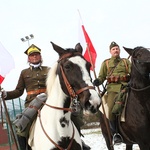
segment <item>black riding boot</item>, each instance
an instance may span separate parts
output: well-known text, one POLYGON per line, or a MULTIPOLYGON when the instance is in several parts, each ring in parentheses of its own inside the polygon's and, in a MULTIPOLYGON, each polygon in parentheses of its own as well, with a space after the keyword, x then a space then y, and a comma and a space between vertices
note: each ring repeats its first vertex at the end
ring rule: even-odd
POLYGON ((25 137, 17 135, 19 145, 20 149, 21 150, 31 150, 31 147, 28 145, 27 140, 25 137))
POLYGON ((109 121, 110 125, 110 127, 113 137, 113 143, 116 144, 120 144, 124 141, 123 140, 121 136, 118 132, 116 121, 109 121))

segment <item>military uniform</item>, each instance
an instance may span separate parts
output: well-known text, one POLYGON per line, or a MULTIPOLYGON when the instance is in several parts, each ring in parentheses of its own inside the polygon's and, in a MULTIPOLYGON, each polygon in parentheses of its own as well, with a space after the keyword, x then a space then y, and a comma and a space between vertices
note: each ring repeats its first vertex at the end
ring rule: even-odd
POLYGON ((111 57, 111 58, 106 60, 102 63, 98 78, 101 84, 106 80, 107 80, 107 86, 106 88, 108 97, 107 98, 107 102, 109 114, 109 119, 112 120, 113 120, 113 116, 111 112, 112 109, 114 104, 114 98, 121 89, 122 85, 127 85, 128 80, 131 69, 131 64, 129 60, 124 58, 122 59, 119 57, 111 57), (125 63, 126 61, 126 65, 125 63))
POLYGON ((26 89, 27 95, 27 96, 25 100, 25 107, 29 106, 28 105, 37 95, 46 91, 46 81, 47 75, 49 68, 45 66, 39 66, 41 67, 33 68, 35 67, 30 67, 26 69, 22 70, 22 71, 19 78, 18 83, 15 90, 11 91, 7 91, 7 97, 5 98, 6 100, 11 99, 13 99, 19 97, 23 94, 25 88, 26 89))
MULTIPOLYGON (((25 89, 26 89, 27 95, 25 102, 25 106, 26 108, 29 104, 38 94, 46 92, 46 80, 47 74, 50 68, 45 66, 41 66, 41 59, 40 62, 36 62, 39 64, 30 64, 30 67, 26 69, 22 70, 19 78, 18 83, 15 90, 11 91, 7 91, 7 97, 5 99, 7 100, 17 98, 21 96, 23 94, 24 90, 25 89)), ((33 43, 24 53, 29 56, 34 53, 38 53, 41 54, 41 49, 35 45, 33 43)))
MULTIPOLYGON (((25 89, 27 93, 27 96, 25 100, 25 106, 26 108, 29 104, 38 94, 46 92, 46 82, 47 74, 50 68, 45 66, 41 66, 42 60, 41 61, 41 56, 37 54, 41 54, 41 49, 36 46, 33 44, 24 52, 27 56, 28 54, 28 61, 30 56, 31 55, 37 55, 38 58, 37 63, 33 63, 29 61, 29 63, 30 67, 26 69, 22 70, 19 78, 18 83, 15 89, 15 90, 5 92, 7 93, 5 99, 6 100, 17 98, 21 96, 23 93, 25 89), (34 53, 36 54, 33 54, 34 53)), ((21 150, 26 150, 26 149, 30 150, 31 148, 28 146, 27 141, 28 139, 25 137, 21 136, 17 134, 19 145, 21 150)), ((27 127, 30 127, 30 123, 29 126, 27 127)), ((31 56, 33 57, 35 56, 31 56)))

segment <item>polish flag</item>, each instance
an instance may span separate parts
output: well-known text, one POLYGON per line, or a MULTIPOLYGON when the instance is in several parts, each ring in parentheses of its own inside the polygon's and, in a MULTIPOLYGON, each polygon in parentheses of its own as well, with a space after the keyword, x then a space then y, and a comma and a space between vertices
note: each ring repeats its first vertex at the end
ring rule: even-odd
POLYGON ((15 68, 15 65, 13 57, 11 56, 9 52, 5 49, 1 43, 0 41, 0 85, 2 83, 8 73, 14 68, 15 68))
POLYGON ((87 61, 91 63, 91 70, 94 71, 95 67, 96 60, 97 54, 95 49, 88 34, 85 29, 84 25, 82 23, 81 25, 81 20, 79 20, 79 37, 80 45, 81 43, 82 47, 85 47, 86 51, 85 49, 84 57, 87 61))
POLYGON ((95 49, 86 31, 84 26, 82 24, 83 35, 84 33, 85 40, 87 44, 86 50, 84 54, 84 58, 91 63, 92 67, 91 66, 91 70, 94 70, 96 61, 97 54, 95 49))

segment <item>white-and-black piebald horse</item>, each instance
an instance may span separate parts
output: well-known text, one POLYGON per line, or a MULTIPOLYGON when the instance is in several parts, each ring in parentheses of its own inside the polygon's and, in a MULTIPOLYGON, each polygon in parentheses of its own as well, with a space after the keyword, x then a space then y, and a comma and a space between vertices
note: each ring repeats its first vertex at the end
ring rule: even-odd
POLYGON ((76 105, 79 101, 81 106, 84 110, 93 112, 94 114, 98 110, 101 100, 99 95, 93 86, 91 77, 90 72, 90 67, 91 67, 90 63, 86 61, 82 55, 82 46, 78 43, 74 49, 70 48, 68 49, 64 49, 51 42, 54 50, 58 53, 59 57, 58 61, 52 66, 48 74, 47 79, 47 98, 46 102, 42 108, 38 113, 38 116, 35 122, 34 129, 33 138, 31 141, 31 135, 29 139, 29 144, 33 150, 82 150, 82 145, 80 136, 75 126, 71 120, 71 112, 76 110, 76 105))

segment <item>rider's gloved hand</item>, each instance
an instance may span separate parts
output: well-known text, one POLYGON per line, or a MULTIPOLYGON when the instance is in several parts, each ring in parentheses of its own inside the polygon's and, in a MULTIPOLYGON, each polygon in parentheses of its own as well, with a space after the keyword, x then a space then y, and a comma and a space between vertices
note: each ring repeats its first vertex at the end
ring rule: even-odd
POLYGON ((99 86, 101 84, 99 79, 98 78, 94 80, 93 83, 94 86, 99 86))

